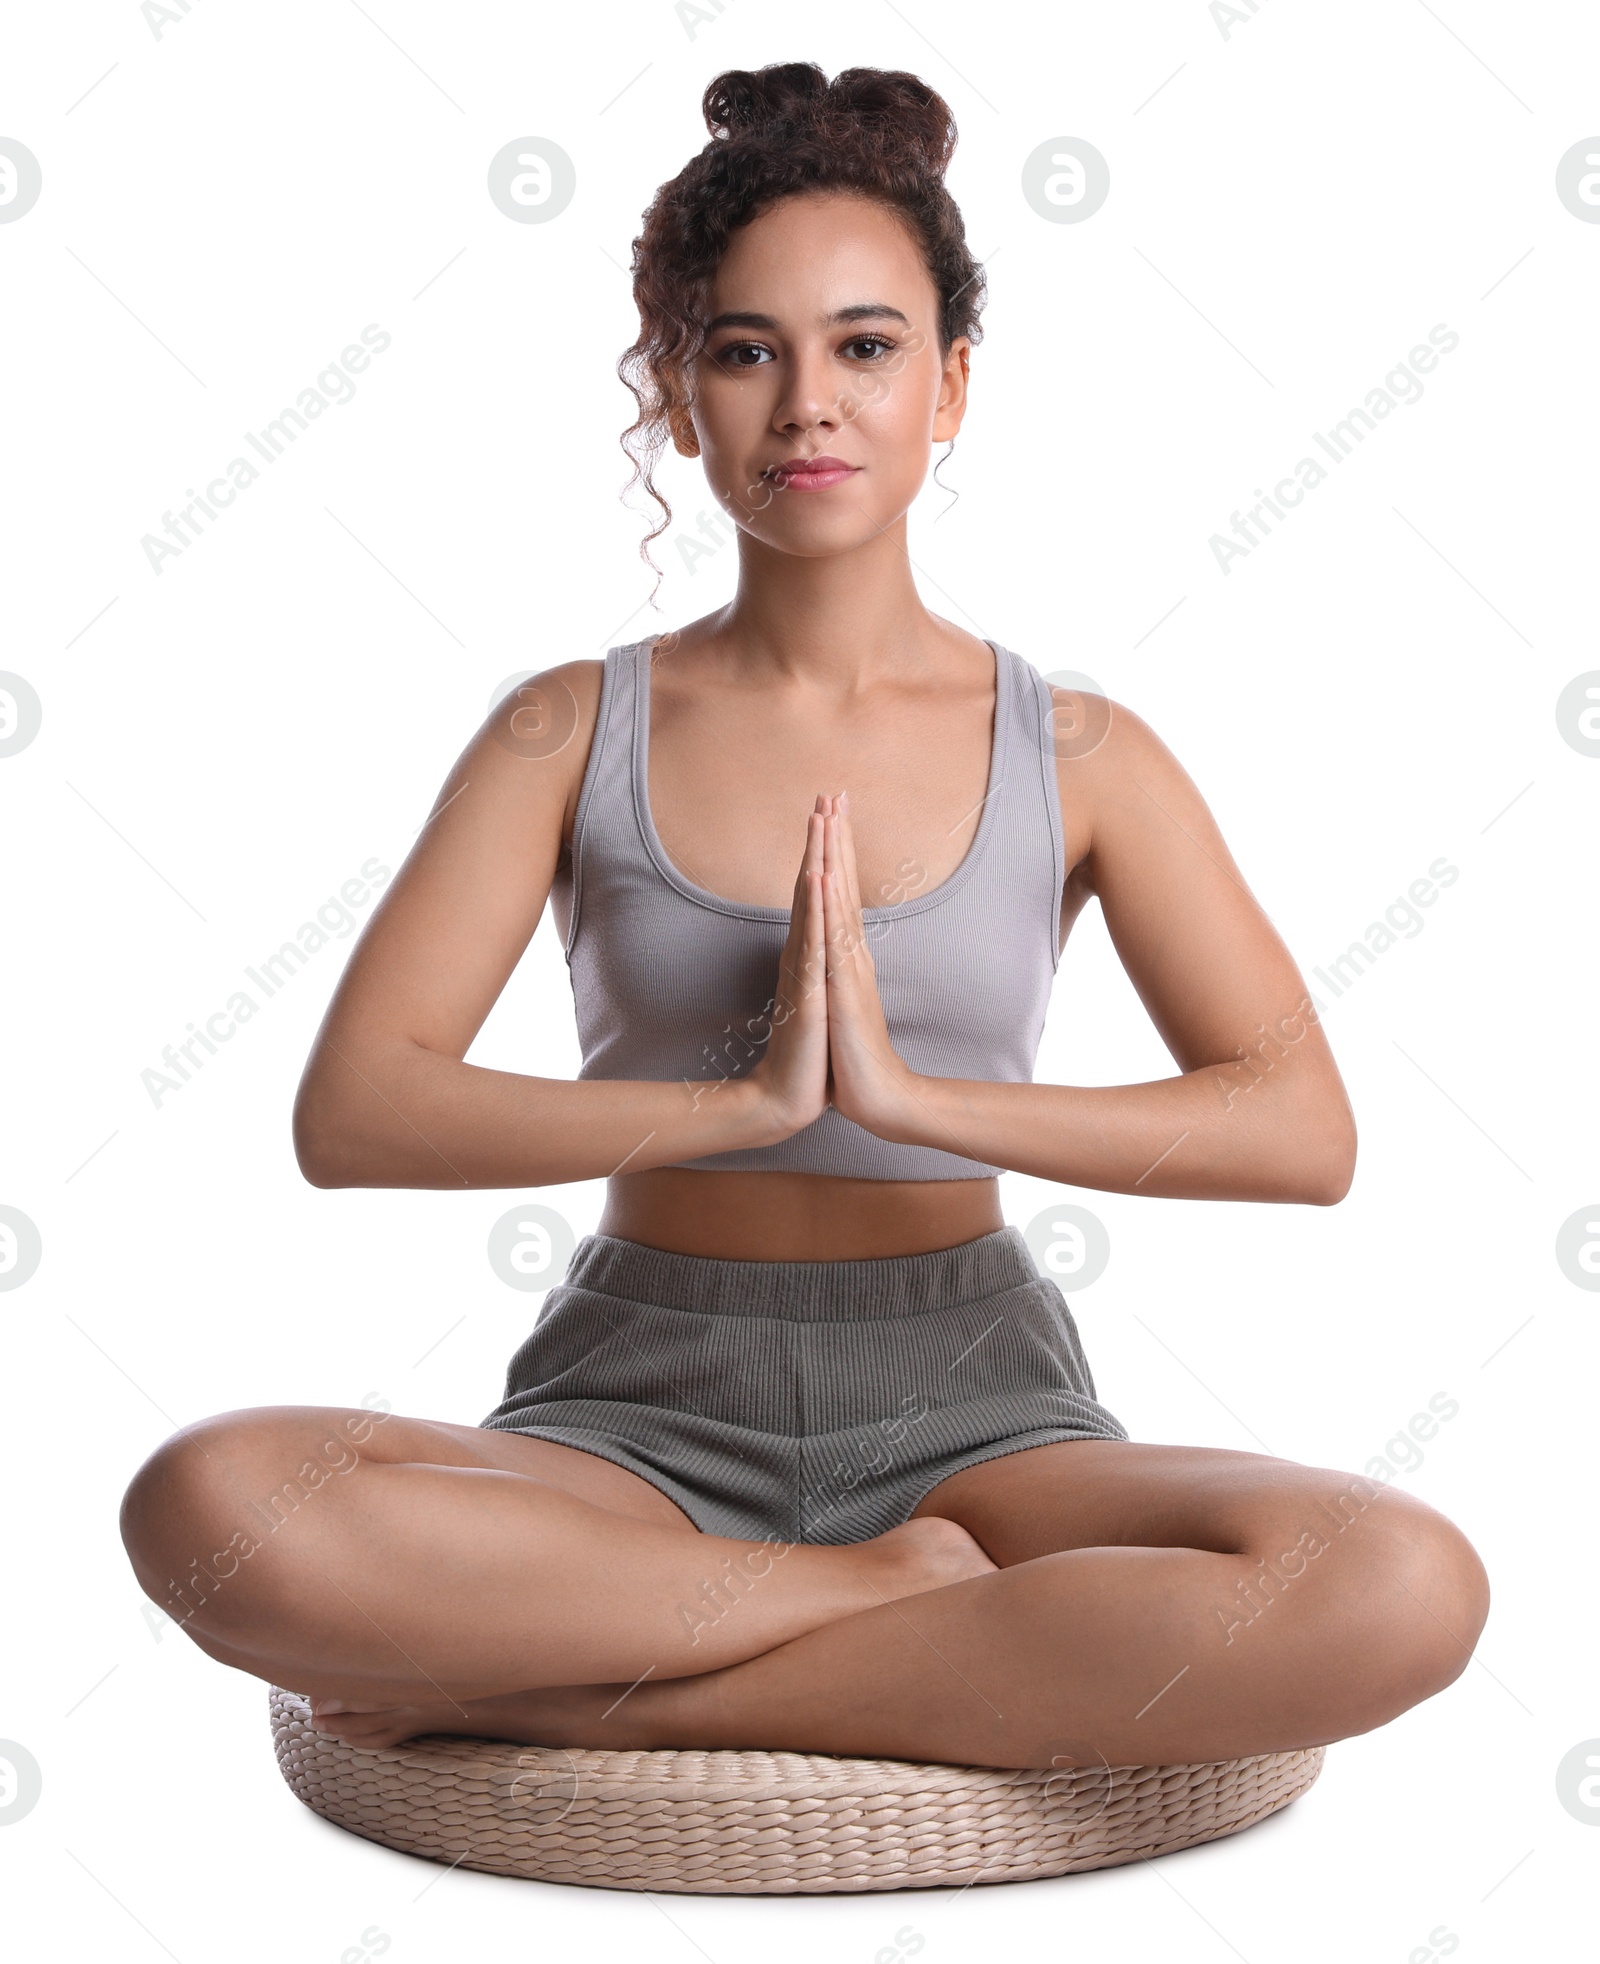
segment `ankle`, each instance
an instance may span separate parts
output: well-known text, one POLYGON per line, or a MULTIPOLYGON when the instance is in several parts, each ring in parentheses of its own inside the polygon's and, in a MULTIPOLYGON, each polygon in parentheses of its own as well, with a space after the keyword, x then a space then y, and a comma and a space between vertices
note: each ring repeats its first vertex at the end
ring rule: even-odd
POLYGON ((629 1723, 630 1743, 636 1750, 713 1750, 725 1743, 721 1727, 722 1681, 730 1667, 687 1677, 660 1680, 635 1692, 628 1702, 637 1706, 629 1723))

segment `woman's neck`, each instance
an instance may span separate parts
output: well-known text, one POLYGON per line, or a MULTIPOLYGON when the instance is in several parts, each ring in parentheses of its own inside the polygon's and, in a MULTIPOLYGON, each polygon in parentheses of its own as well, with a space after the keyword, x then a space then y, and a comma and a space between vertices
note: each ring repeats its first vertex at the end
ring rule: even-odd
POLYGON ((745 534, 740 541, 740 573, 736 594, 727 606, 693 624, 681 636, 685 648, 699 646, 736 656, 742 669, 755 665, 777 676, 800 676, 845 688, 892 670, 920 666, 948 655, 968 638, 928 611, 913 582, 903 520, 855 551, 811 558, 775 552, 745 534))

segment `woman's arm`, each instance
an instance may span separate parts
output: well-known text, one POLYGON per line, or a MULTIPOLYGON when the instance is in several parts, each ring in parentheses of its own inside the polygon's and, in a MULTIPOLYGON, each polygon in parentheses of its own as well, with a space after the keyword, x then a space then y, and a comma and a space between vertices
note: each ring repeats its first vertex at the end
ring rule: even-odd
MULTIPOLYGON (((534 677, 539 696, 501 705, 460 755, 408 857, 376 909, 342 974, 303 1073, 293 1113, 293 1143, 302 1172, 313 1185, 438 1188, 521 1187, 599 1177, 784 1138, 820 1110, 827 1063, 823 990, 769 1044, 768 1066, 707 1091, 681 1083, 536 1078, 467 1064, 463 1057, 536 929, 571 821, 596 721, 603 664, 578 660, 534 677), (822 1028, 813 1099, 782 1062, 802 1049, 799 1032, 815 1022, 822 1028), (509 717, 521 715, 518 726, 573 731, 552 756, 518 754, 543 745, 515 739, 509 717)), ((806 913, 801 908, 785 962, 804 938, 806 913)), ((822 971, 819 896, 815 968, 822 971)))
POLYGON ((836 1106, 882 1137, 944 1149, 1063 1184, 1168 1197, 1335 1203, 1349 1190, 1357 1148, 1354 1116, 1304 981, 1282 941, 1246 886, 1199 792, 1171 752, 1138 716, 1113 703, 1104 739, 1085 756, 1061 759, 1057 766, 1069 867, 1063 922, 1095 894, 1120 959, 1182 1074, 1149 1083, 1095 1088, 932 1078, 910 1072, 888 1043, 843 835, 833 847, 844 879, 829 883, 829 996, 836 1106))

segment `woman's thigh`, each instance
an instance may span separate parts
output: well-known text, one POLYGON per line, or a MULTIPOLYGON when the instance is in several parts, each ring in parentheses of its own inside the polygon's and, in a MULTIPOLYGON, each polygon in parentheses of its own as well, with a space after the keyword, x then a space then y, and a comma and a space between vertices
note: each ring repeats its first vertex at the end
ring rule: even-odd
POLYGON ((186 1427, 158 1447, 135 1476, 124 1512, 125 1523, 150 1514, 180 1493, 204 1491, 210 1474, 218 1484, 252 1480, 269 1499, 284 1485, 318 1483, 362 1460, 386 1464, 404 1463, 487 1468, 517 1473, 622 1515, 699 1533, 696 1524, 660 1489, 616 1462, 562 1443, 489 1428, 358 1408, 276 1405, 226 1411, 186 1427))
POLYGON ((563 1443, 502 1430, 444 1422, 425 1422, 466 1452, 481 1455, 481 1463, 527 1475, 617 1513, 699 1534, 700 1528, 664 1491, 620 1464, 563 1443))
POLYGON ((478 1569, 496 1596, 497 1528, 515 1517, 538 1533, 540 1495, 556 1488, 601 1510, 584 1528, 584 1544, 603 1554, 609 1529, 636 1538, 635 1521, 700 1533, 666 1495, 624 1467, 574 1447, 492 1429, 359 1408, 283 1404, 224 1411, 182 1429, 153 1451, 132 1479, 122 1506, 122 1536, 139 1582, 208 1656, 271 1681, 338 1697, 415 1694, 415 1675, 395 1677, 395 1652, 411 1665, 462 1620, 462 1598, 446 1600, 432 1629, 416 1585, 432 1553, 466 1554, 465 1578, 475 1580, 471 1550, 487 1550, 478 1569), (388 1555, 353 1579, 351 1554, 412 1544, 423 1569, 408 1574, 404 1560, 388 1555), (380 1636, 372 1657, 359 1659, 342 1625, 345 1614, 357 1637, 380 1636), (528 1498, 507 1504, 519 1484, 473 1478, 484 1471, 522 1475, 528 1498), (404 1603, 413 1635, 398 1643, 391 1633, 394 1605, 404 1603), (326 1646, 336 1638, 344 1661, 324 1669, 326 1646), (422 1480, 426 1520, 418 1519, 415 1480, 422 1480), (462 1470, 446 1488, 432 1470, 462 1470))
POLYGON ((1402 1536, 1410 1542, 1429 1541, 1470 1568, 1477 1559, 1462 1533, 1421 1499, 1354 1474, 1239 1450, 1087 1438, 1031 1447, 963 1469, 941 1481, 921 1499, 912 1514, 945 1516, 967 1529, 1001 1568, 1064 1550, 1108 1546, 1185 1547, 1271 1560, 1338 1540, 1360 1523, 1381 1531, 1362 1540, 1402 1536))

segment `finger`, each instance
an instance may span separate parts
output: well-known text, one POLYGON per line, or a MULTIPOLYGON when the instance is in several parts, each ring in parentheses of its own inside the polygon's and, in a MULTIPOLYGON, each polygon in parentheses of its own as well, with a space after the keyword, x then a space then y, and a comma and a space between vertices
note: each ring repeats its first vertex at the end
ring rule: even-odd
POLYGON ((807 996, 826 981, 826 918, 824 892, 823 820, 820 814, 813 814, 809 823, 807 861, 802 873, 806 884, 802 932, 802 985, 807 996))
POLYGON ((818 995, 825 1014, 828 973, 825 908, 822 874, 814 873, 809 876, 811 900, 808 937, 805 951, 803 988, 807 999, 818 995))
POLYGON ((847 793, 841 793, 836 807, 840 814, 840 829, 843 863, 846 870, 847 885, 854 908, 859 912, 862 905, 851 815, 849 808, 847 793))
POLYGON ((825 898, 826 934, 829 974, 843 987, 851 977, 854 956, 861 943, 859 911, 852 907, 842 875, 837 837, 837 819, 830 816, 826 844, 827 872, 822 884, 825 898))
POLYGON ((819 793, 807 820, 806 840, 794 886, 793 907, 797 910, 804 902, 806 870, 811 864, 816 845, 816 827, 813 821, 822 808, 822 794, 819 793))
POLYGON ((808 816, 805 848, 796 882, 788 932, 780 960, 780 974, 789 999, 790 1014, 795 1013, 816 991, 825 978, 825 933, 821 887, 823 860, 823 822, 819 798, 808 816))
POLYGON ((804 971, 807 947, 813 932, 811 921, 813 870, 817 849, 816 832, 818 820, 814 812, 808 816, 806 842, 796 879, 788 931, 780 959, 780 973, 786 988, 793 994, 804 971))
POLYGON ((842 833, 861 956, 874 993, 877 989, 875 970, 871 947, 871 935, 861 900, 858 865, 855 848, 852 819, 847 794, 841 794, 840 804, 843 815, 842 833))
POLYGON ((807 910, 806 915, 808 947, 814 950, 821 946, 825 932, 825 916, 823 890, 825 871, 825 821, 818 812, 810 820, 808 835, 808 849, 805 873, 807 885, 807 910))
POLYGON ((829 823, 834 852, 834 876, 840 892, 839 918, 844 939, 843 946, 852 953, 865 947, 865 924, 862 916, 849 831, 847 808, 836 798, 829 823))
POLYGON ((829 797, 823 825, 824 878, 822 883, 825 900, 826 936, 831 968, 846 958, 849 950, 847 899, 842 880, 841 856, 835 800, 829 797))

